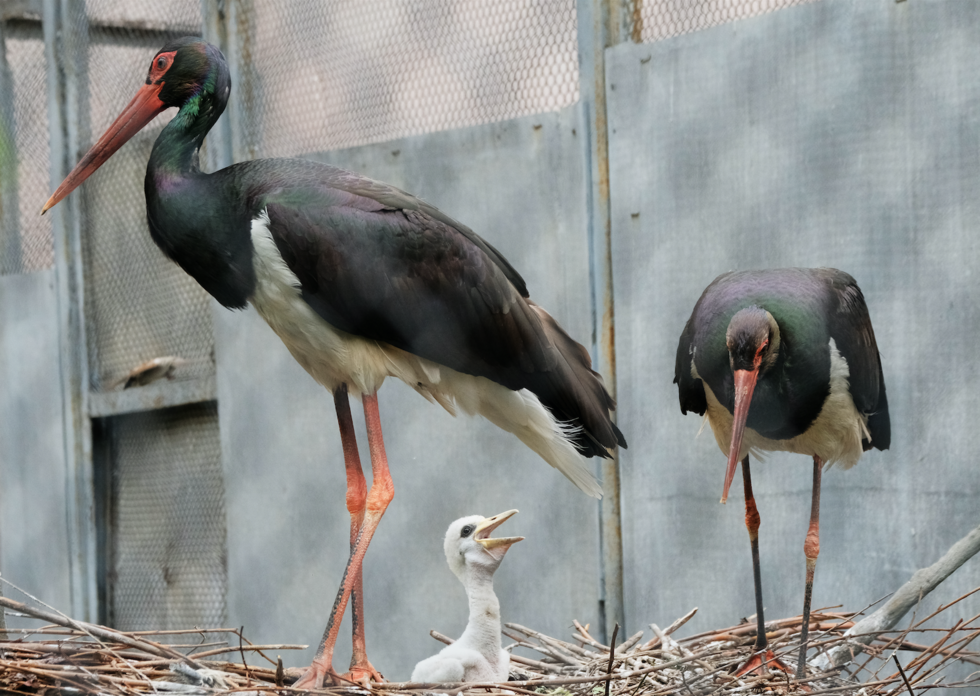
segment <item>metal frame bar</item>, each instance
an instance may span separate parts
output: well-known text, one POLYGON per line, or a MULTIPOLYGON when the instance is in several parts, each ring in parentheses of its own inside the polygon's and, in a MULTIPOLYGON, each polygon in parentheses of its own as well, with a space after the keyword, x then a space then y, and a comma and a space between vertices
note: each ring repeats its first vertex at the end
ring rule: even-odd
MULTIPOLYGON (((88 382, 80 235, 82 224, 81 196, 74 195, 52 210, 58 319, 66 476, 66 521, 68 530, 71 606, 72 615, 81 620, 94 621, 98 618, 96 570, 96 534, 94 514, 91 425, 87 412, 88 382)), ((87 34, 84 23, 84 4, 82 0, 43 0, 43 30, 48 81, 48 102, 51 151, 50 172, 52 191, 67 174, 81 144, 88 141, 87 78, 87 34), (70 26, 73 19, 82 26, 70 26)))
POLYGON ((142 411, 146 411, 217 400, 216 376, 210 375, 198 379, 182 381, 160 381, 146 386, 111 392, 91 393, 88 398, 88 416, 92 419, 142 411))
MULTIPOLYGON (((230 66, 235 64, 233 59, 235 48, 233 44, 235 34, 231 15, 234 11, 235 0, 201 0, 203 28, 202 36, 209 42, 220 47, 225 54, 230 66)), ((232 120, 233 104, 229 104, 224 113, 209 134, 205 142, 207 167, 212 171, 229 166, 233 160, 232 133, 232 120)), ((234 86, 237 75, 232 74, 232 83, 234 86)), ((233 88, 232 95, 236 94, 233 88)))
MULTIPOLYGON (((616 393, 615 326, 611 248, 610 194, 606 105, 605 50, 628 36, 628 0, 577 0, 579 68, 580 72, 580 99, 589 133, 585 141, 589 185, 588 198, 591 300, 592 308, 592 355, 595 369, 607 379, 607 387, 615 399, 616 393)), ((618 622, 621 635, 627 635, 624 610, 622 533, 618 450, 611 459, 600 460, 600 475, 605 497, 600 501, 600 619, 601 639, 604 643, 618 622)))

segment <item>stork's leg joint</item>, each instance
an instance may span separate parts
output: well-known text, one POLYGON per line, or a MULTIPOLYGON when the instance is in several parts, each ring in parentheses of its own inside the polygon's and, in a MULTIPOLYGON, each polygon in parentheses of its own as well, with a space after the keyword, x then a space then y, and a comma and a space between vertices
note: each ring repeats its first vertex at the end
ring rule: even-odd
POLYGON ((367 512, 376 514, 384 512, 394 497, 394 489, 390 479, 389 480, 373 484, 367 496, 366 503, 367 512))
POLYGON ((761 519, 754 498, 746 498, 745 523, 751 540, 756 540, 758 537, 758 531, 761 525, 761 519))

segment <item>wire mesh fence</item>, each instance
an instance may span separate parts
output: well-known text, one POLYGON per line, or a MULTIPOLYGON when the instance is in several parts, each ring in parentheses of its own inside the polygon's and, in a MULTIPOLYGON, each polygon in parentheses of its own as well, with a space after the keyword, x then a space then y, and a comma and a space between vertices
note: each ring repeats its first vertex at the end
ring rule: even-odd
POLYGON ((40 217, 39 212, 49 186, 48 175, 50 152, 48 133, 46 76, 43 39, 40 22, 18 20, 4 21, 0 20, 0 140, 0 274, 24 273, 50 268, 54 260, 52 231, 50 217, 40 217))
POLYGON ((367 1, 354 3, 324 3, 314 0, 286 3, 256 3, 238 25, 243 32, 239 71, 242 83, 234 87, 233 102, 241 111, 241 132, 237 134, 238 159, 294 155, 387 140, 408 135, 479 124, 565 107, 578 100, 578 69, 575 0, 501 0, 490 3, 476 0, 448 3, 439 0, 367 1))
POLYGON ((111 419, 108 465, 111 469, 107 506, 107 617, 113 626, 123 630, 160 630, 220 626, 225 620, 227 578, 224 491, 216 404, 212 403, 119 416, 111 419))
POLYGON ((632 0, 629 7, 629 19, 631 40, 637 43, 656 41, 763 14, 814 0, 632 0))

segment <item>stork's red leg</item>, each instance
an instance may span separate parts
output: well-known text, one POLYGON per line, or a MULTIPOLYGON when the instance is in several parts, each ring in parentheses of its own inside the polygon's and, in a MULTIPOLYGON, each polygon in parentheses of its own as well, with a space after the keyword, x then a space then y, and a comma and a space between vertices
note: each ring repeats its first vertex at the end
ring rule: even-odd
POLYGON ((761 569, 758 539, 758 531, 761 524, 761 519, 753 496, 748 453, 741 462, 745 503, 745 522, 749 534, 752 554, 756 606, 757 636, 754 648, 754 655, 736 671, 736 676, 742 676, 750 672, 765 670, 767 666, 777 668, 789 673, 792 671, 780 661, 768 647, 765 628, 761 580, 761 569))
MULTIPOLYGON (((346 504, 351 518, 350 531, 350 554, 354 553, 358 535, 363 524, 367 495, 367 486, 360 461, 349 402, 347 386, 344 384, 334 392, 334 397, 344 454, 347 480, 346 504)), ((350 670, 341 678, 360 683, 366 681, 381 682, 381 677, 367 659, 364 629, 363 588, 363 574, 360 567, 353 579, 353 587, 350 600, 352 617, 353 645, 350 670)))
MULTIPOLYGON (((352 654, 349 672, 343 675, 343 679, 367 685, 371 682, 380 682, 384 680, 367 658, 364 628, 363 577, 362 568, 358 564, 351 597, 353 637, 352 654)), ((352 556, 355 552, 358 538, 363 527, 367 503, 367 488, 362 469, 358 463, 355 471, 348 467, 348 485, 347 504, 351 517, 350 547, 352 556), (353 496, 351 492, 356 486, 358 494, 353 496)), ((369 444, 371 451, 373 475, 377 476, 375 447, 370 443, 370 425, 369 427, 369 444)), ((351 431, 351 440, 353 443, 353 425, 345 390, 346 415, 351 431)), ((382 441, 380 445, 380 455, 384 462, 384 469, 387 473, 387 463, 382 441)), ((373 411, 377 418, 377 401, 374 396, 373 411)), ((378 435, 379 442, 381 437, 380 420, 377 419, 378 435)), ((366 417, 369 410, 365 400, 365 411, 366 417)), ((356 444, 353 449, 357 457, 356 444)))
MULTIPOLYGON (((376 394, 363 396, 364 408, 372 466, 372 485, 365 498, 348 492, 348 506, 360 507, 362 520, 359 525, 341 585, 329 617, 327 626, 311 666, 294 686, 298 688, 319 688, 327 676, 335 677, 332 667, 332 656, 339 631, 340 621, 349 599, 354 592, 361 593, 361 579, 363 559, 378 524, 393 496, 393 486, 384 449, 376 394)), ((352 670, 353 676, 369 676, 380 680, 380 677, 367 660, 363 637, 363 603, 360 601, 360 612, 355 608, 354 624, 355 638, 352 670)), ((364 483, 358 457, 355 472, 352 460, 347 457, 347 442, 344 443, 349 485, 352 480, 364 483)), ((342 410, 337 409, 343 435, 345 428, 342 410)), ((352 424, 350 423, 350 441, 354 448, 352 424)), ((352 529, 355 524, 355 511, 352 511, 352 529)))
POLYGON ((761 583, 761 566, 758 539, 758 531, 761 524, 761 519, 754 498, 751 481, 749 455, 747 454, 741 463, 742 469, 745 504, 745 523, 749 534, 752 556, 757 622, 757 636, 755 646, 756 652, 761 652, 768 647, 765 631, 764 610, 761 583))
POLYGON ((818 456, 813 456, 813 482, 810 523, 804 546, 804 550, 806 558, 806 572, 803 620, 801 631, 801 642, 796 675, 797 679, 802 679, 805 675, 805 659, 806 655, 813 581, 816 562, 819 554, 819 514, 822 468, 823 463, 818 456))

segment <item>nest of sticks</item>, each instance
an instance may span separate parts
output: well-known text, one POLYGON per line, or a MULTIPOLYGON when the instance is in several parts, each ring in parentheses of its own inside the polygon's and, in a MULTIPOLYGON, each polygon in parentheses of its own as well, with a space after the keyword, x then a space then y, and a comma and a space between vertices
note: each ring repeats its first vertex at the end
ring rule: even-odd
MULTIPOLYGON (((856 694, 872 696, 921 691, 932 688, 980 685, 980 653, 966 648, 980 633, 975 617, 946 629, 932 628, 935 618, 977 589, 900 631, 887 631, 854 651, 865 652, 846 667, 820 673, 811 669, 801 681, 778 669, 736 678, 733 672, 753 654, 755 623, 751 622, 680 638, 673 636, 695 614, 695 609, 663 629, 651 623, 652 639, 639 632, 610 649, 591 636, 588 627, 575 622, 568 639, 558 639, 516 624, 508 624, 504 634, 512 640, 512 655, 510 681, 504 684, 429 684, 393 683, 371 686, 373 696, 420 695, 424 693, 473 694, 519 694, 527 696, 720 696, 727 694, 856 694), (946 668, 956 662, 970 664, 974 672, 960 682, 946 681, 946 668)), ((67 693, 88 695, 264 693, 299 693, 291 687, 301 670, 284 669, 276 653, 303 645, 251 645, 237 629, 203 629, 184 631, 124 632, 72 620, 56 611, 0 597, 6 611, 48 622, 43 628, 10 630, 0 642, 0 692, 22 694, 67 693)), ((810 656, 850 643, 844 634, 861 614, 819 610, 811 613, 810 656)), ((772 650, 788 664, 794 663, 799 644, 801 616, 768 623, 767 634, 772 650)), ((369 692, 355 685, 326 687, 322 692, 337 696, 369 692)), ((432 636, 445 643, 451 640, 433 631, 432 636)))

